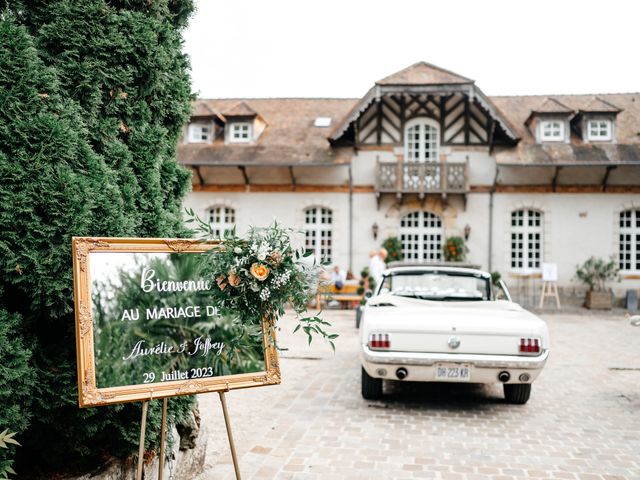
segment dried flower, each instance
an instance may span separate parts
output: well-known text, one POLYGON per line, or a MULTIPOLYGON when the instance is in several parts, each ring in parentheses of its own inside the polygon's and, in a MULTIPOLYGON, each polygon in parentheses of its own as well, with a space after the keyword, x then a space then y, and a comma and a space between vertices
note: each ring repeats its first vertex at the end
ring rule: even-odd
POLYGON ((271 265, 276 268, 282 262, 283 258, 283 257, 282 253, 276 250, 269 255, 271 265))
POLYGON ((263 281, 267 278, 269 274, 269 270, 265 265, 258 263, 253 263, 250 269, 251 274, 259 281, 263 281))
POLYGON ((237 287, 240 283, 240 279, 239 277, 234 270, 230 270, 228 274, 228 283, 233 287, 237 287))
POLYGON ((225 275, 219 275, 221 276, 217 277, 216 282, 220 290, 224 290, 226 287, 227 286, 226 279, 225 275))

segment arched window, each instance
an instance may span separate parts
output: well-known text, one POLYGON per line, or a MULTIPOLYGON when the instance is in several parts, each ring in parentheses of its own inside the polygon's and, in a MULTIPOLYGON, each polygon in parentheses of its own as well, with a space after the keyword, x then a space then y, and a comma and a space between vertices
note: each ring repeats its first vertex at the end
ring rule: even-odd
POLYGON ((439 157, 438 153, 440 141, 439 136, 439 129, 437 124, 434 120, 427 118, 417 118, 408 122, 405 128, 405 161, 414 163, 437 162, 439 157))
POLYGON ((640 271, 640 209, 632 209, 620 212, 619 221, 620 230, 619 237, 619 266, 620 270, 629 271, 640 271))
POLYGON ((515 270, 535 270, 540 269, 542 258, 542 240, 543 236, 542 213, 532 209, 520 209, 512 212, 511 217, 511 268, 515 270))
POLYGON ((421 192, 440 189, 440 182, 439 147, 440 141, 438 123, 428 118, 416 118, 408 122, 405 128, 405 161, 403 167, 403 190, 421 192))
POLYGON ((321 207, 312 207, 304 210, 305 218, 305 223, 304 227, 305 233, 305 249, 311 252, 320 260, 330 262, 332 261, 332 212, 330 209, 321 207))
POLYGON ((433 262, 441 260, 442 256, 442 247, 443 231, 441 218, 432 213, 423 211, 414 211, 402 217, 400 224, 400 236, 402 248, 403 258, 408 261, 422 261, 433 262))
POLYGON ((209 218, 209 222, 211 226, 213 234, 213 238, 224 238, 225 233, 232 230, 235 225, 235 211, 233 208, 225 206, 214 206, 208 210, 209 218))

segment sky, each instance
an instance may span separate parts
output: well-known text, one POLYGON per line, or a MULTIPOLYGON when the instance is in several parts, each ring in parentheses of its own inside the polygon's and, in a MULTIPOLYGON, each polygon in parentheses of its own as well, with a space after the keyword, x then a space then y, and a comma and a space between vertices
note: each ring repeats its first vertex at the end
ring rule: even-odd
POLYGON ((531 1, 509 0, 423 0, 419 1, 337 0, 196 0, 197 10, 184 34, 184 50, 191 57, 193 91, 203 98, 252 97, 361 97, 377 80, 419 61, 426 61, 470 78, 488 95, 640 92, 640 2, 632 0, 539 0, 531 1))

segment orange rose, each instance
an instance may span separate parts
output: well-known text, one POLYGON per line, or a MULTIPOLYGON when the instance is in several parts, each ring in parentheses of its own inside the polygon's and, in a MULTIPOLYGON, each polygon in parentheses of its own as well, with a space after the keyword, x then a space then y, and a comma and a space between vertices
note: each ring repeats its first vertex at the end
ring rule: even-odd
POLYGON ((236 287, 240 284, 240 279, 235 272, 236 271, 231 270, 228 274, 228 282, 232 287, 236 287))
POLYGON ((225 280, 226 280, 224 275, 220 275, 216 280, 216 282, 220 290, 224 290, 226 288, 227 284, 225 280))
POLYGON ((263 281, 267 278, 269 274, 269 270, 265 265, 258 263, 253 263, 250 269, 250 273, 259 281, 263 281))

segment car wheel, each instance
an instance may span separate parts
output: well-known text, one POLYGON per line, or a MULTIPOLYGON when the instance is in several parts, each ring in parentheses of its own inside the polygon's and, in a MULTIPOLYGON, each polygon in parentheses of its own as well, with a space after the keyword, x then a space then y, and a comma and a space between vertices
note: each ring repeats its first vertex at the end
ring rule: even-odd
POLYGON ((531 384, 503 384, 504 390, 505 398, 508 403, 515 404, 525 404, 529 400, 531 391, 531 384))
POLYGON ((370 400, 374 400, 382 398, 382 379, 370 377, 367 373, 363 367, 361 370, 361 390, 363 398, 370 400))

